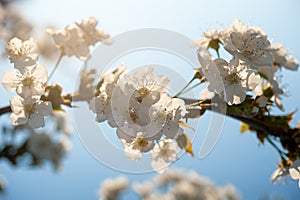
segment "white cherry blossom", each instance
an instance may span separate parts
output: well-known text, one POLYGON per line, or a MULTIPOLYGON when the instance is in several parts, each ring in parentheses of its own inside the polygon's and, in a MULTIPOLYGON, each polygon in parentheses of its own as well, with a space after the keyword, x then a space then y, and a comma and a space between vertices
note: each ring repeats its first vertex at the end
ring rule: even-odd
MULTIPOLYGON (((136 137, 135 138, 128 136, 126 136, 130 138, 129 142, 127 137, 123 135, 121 137, 120 134, 124 134, 119 132, 118 136, 119 136, 122 143, 125 148, 125 153, 127 157, 131 160, 138 160, 142 158, 142 152, 146 152, 150 150, 154 145, 154 141, 146 137, 148 136, 142 133, 143 132, 138 132, 136 137)), ((118 131, 120 131, 119 128, 118 131)))
POLYGON ((300 189, 300 159, 299 159, 295 161, 294 161, 290 167, 289 168, 289 173, 290 175, 293 180, 298 180, 298 185, 300 189))
POLYGON ((109 38, 110 38, 109 34, 106 34, 103 30, 97 29, 96 28, 98 22, 97 21, 94 17, 91 17, 87 19, 83 19, 80 23, 76 23, 77 26, 81 29, 85 40, 88 45, 94 45, 98 42, 110 43, 109 42, 109 38))
POLYGON ((245 99, 246 95, 246 91, 250 90, 254 90, 260 82, 260 76, 254 72, 249 70, 238 58, 233 58, 229 63, 222 59, 216 59, 203 69, 202 69, 204 76, 209 80, 208 90, 220 94, 222 93, 224 95, 224 99, 229 105, 242 103, 245 99))
POLYGON ((86 60, 88 58, 89 54, 89 46, 86 42, 82 36, 81 30, 76 26, 66 26, 64 30, 62 30, 48 29, 48 33, 52 36, 53 39, 58 48, 61 50, 61 54, 69 57, 74 56, 82 60, 86 60))
POLYGON ((168 89, 170 80, 165 76, 161 75, 162 76, 158 76, 154 74, 154 70, 151 66, 147 66, 145 67, 140 67, 135 73, 133 77, 128 76, 130 75, 125 74, 119 79, 118 84, 124 94, 132 96, 137 102, 146 105, 151 105, 158 101, 161 93, 166 91, 168 89))
POLYGON ((20 71, 16 70, 8 70, 3 73, 2 78, 2 84, 8 91, 12 91, 16 90, 17 93, 24 98, 31 97, 29 96, 36 95, 42 95, 44 92, 44 84, 47 82, 48 78, 47 71, 46 67, 40 64, 36 64, 22 73, 20 71))
POLYGON ((39 100, 39 96, 35 96, 28 98, 24 99, 18 96, 14 96, 10 101, 10 105, 12 110, 11 119, 13 125, 18 125, 27 124, 33 128, 37 128, 45 126, 44 125, 44 116, 50 115, 52 111, 52 107, 51 102, 46 102, 39 100))
POLYGON ((14 67, 18 70, 23 71, 28 67, 35 65, 38 58, 38 56, 35 52, 37 48, 37 46, 33 39, 31 38, 27 40, 23 41, 18 38, 14 37, 8 43, 6 47, 6 50, 11 63, 14 63, 14 67))
POLYGON ((244 61, 251 67, 255 68, 258 66, 272 66, 273 64, 273 57, 270 50, 270 43, 267 39, 267 37, 258 33, 254 31, 250 30, 249 32, 243 33, 234 32, 230 34, 230 36, 232 43, 236 49, 232 51, 232 50, 227 48, 227 50, 235 56, 244 61))
POLYGON ((298 69, 299 65, 299 64, 296 58, 292 56, 288 55, 287 54, 286 50, 282 44, 277 43, 273 45, 272 44, 271 50, 272 48, 272 54, 274 58, 274 63, 275 65, 284 67, 290 70, 296 71, 298 69))
POLYGON ((123 65, 122 65, 112 72, 108 72, 103 75, 100 80, 101 85, 98 91, 99 94, 91 99, 89 103, 89 107, 93 112, 97 114, 96 119, 96 121, 101 122, 108 120, 111 126, 115 127, 116 126, 113 118, 111 108, 111 104, 113 92, 116 86, 116 84, 119 78, 122 74, 127 73, 127 67, 123 65))
POLYGON ((271 182, 273 183, 280 179, 287 178, 285 177, 289 176, 294 180, 298 180, 298 185, 300 189, 300 159, 297 159, 288 167, 276 169, 273 173, 271 177, 271 182))
POLYGON ((185 107, 185 103, 182 99, 170 97, 167 93, 162 93, 158 102, 151 107, 150 112, 153 123, 152 122, 153 126, 159 126, 155 128, 151 128, 154 130, 158 130, 157 129, 168 138, 172 139, 182 132, 182 130, 179 126, 178 121, 184 117, 187 113, 187 111, 185 107))
POLYGON ((218 43, 222 41, 220 41, 221 37, 221 33, 218 31, 214 29, 206 32, 204 32, 202 34, 202 38, 194 41, 198 46, 201 46, 208 49, 209 47, 213 48, 217 47, 218 43))
POLYGON ((169 163, 176 161, 178 158, 177 159, 177 154, 179 151, 179 149, 176 142, 175 142, 170 139, 163 139, 157 143, 151 151, 151 155, 152 159, 151 165, 155 171, 157 171, 160 173, 164 172, 168 167, 169 163))

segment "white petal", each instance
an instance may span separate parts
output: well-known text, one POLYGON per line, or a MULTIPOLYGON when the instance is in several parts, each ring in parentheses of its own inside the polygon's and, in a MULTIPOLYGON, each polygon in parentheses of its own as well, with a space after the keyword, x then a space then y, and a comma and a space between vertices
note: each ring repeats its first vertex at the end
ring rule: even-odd
POLYGON ((248 74, 247 81, 247 88, 251 90, 255 89, 255 88, 260 82, 260 75, 253 72, 251 72, 248 74))
POLYGON ((18 96, 14 96, 10 101, 10 105, 11 105, 12 112, 17 114, 21 112, 21 111, 25 109, 24 108, 23 99, 22 98, 18 96))
POLYGON ((30 117, 28 121, 29 126, 31 126, 33 128, 37 128, 44 127, 44 116, 42 114, 34 113, 30 116, 30 117))
POLYGON ((18 125, 27 124, 28 122, 28 118, 26 117, 24 112, 22 112, 18 114, 14 113, 13 112, 10 116, 12 124, 14 125, 18 125))
POLYGON ((41 102, 37 105, 35 107, 36 111, 44 116, 49 115, 51 114, 52 110, 52 106, 51 102, 47 101, 48 102, 41 102))
POLYGON ((226 102, 230 105, 234 104, 238 104, 242 103, 245 99, 246 95, 246 93, 243 87, 239 84, 232 84, 227 86, 224 92, 225 97, 224 97, 226 102))
POLYGON ((170 165, 166 162, 162 161, 158 161, 152 160, 151 165, 154 170, 160 173, 164 173, 163 172, 168 169, 168 165, 170 165))
POLYGON ((300 179, 300 174, 299 170, 298 170, 294 168, 290 168, 289 171, 289 175, 290 173, 291 178, 295 180, 300 179))
POLYGON ((32 75, 38 82, 43 83, 43 84, 47 82, 48 78, 48 75, 47 70, 45 66, 41 64, 37 64, 32 71, 32 75))
POLYGON ((18 72, 20 71, 14 70, 9 70, 5 71, 2 75, 2 83, 3 87, 9 91, 13 91, 16 90, 17 86, 21 83, 21 76, 20 78, 21 74, 18 72))

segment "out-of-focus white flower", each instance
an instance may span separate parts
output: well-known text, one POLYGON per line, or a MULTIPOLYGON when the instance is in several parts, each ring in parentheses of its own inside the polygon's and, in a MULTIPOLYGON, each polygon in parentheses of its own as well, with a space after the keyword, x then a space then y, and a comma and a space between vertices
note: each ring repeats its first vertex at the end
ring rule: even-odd
POLYGON ((48 32, 52 37, 55 43, 60 50, 62 55, 71 56, 75 56, 80 59, 85 60, 88 58, 89 54, 89 47, 82 36, 80 29, 76 26, 68 26, 63 30, 48 29, 48 32))
POLYGON ((33 155, 39 159, 44 159, 51 160, 53 156, 52 157, 53 152, 51 152, 52 144, 51 138, 49 134, 42 134, 34 133, 29 137, 28 141, 27 146, 28 144, 28 151, 33 154, 33 155))
POLYGON ((45 126, 44 125, 44 116, 50 115, 52 111, 52 106, 51 102, 46 102, 39 100, 39 96, 34 96, 30 98, 26 98, 24 99, 18 96, 14 96, 10 101, 10 105, 12 110, 11 119, 13 125, 17 125, 28 124, 33 128, 37 128, 45 126))
POLYGON ((290 175, 292 179, 297 180, 298 180, 298 184, 300 189, 300 159, 299 159, 295 161, 294 161, 290 167, 289 166, 289 170, 288 170, 290 175))
POLYGON ((69 123, 68 117, 66 113, 67 112, 57 110, 55 112, 54 110, 51 114, 55 119, 57 123, 57 127, 56 128, 57 130, 62 132, 64 134, 68 136, 71 135, 72 131, 72 130, 69 123))
POLYGON ((28 67, 35 65, 38 58, 38 56, 35 52, 37 47, 36 44, 32 38, 31 38, 27 40, 23 41, 18 38, 14 37, 8 43, 6 47, 6 50, 11 63, 14 63, 14 67, 18 70, 23 71, 28 67))
POLYGON ((237 200, 241 199, 239 193, 235 187, 233 185, 229 184, 223 187, 219 187, 218 189, 220 194, 219 195, 221 199, 222 200, 237 200))
POLYGON ((108 39, 110 38, 109 34, 106 34, 103 30, 97 29, 96 30, 97 23, 98 23, 96 19, 92 17, 91 17, 87 19, 83 19, 80 23, 76 23, 77 26, 81 29, 85 40, 88 45, 93 45, 97 43, 98 42, 109 43, 109 41, 108 39))
POLYGON ((239 194, 237 190, 231 185, 226 185, 223 187, 219 187, 214 184, 208 179, 204 177, 199 176, 196 172, 190 172, 179 170, 169 170, 164 173, 158 175, 152 181, 148 180, 143 183, 134 183, 133 188, 144 200, 152 200, 160 198, 161 199, 180 200, 184 199, 185 200, 237 200, 241 199, 239 194))
POLYGON ((39 55, 43 57, 44 58, 51 60, 51 59, 55 58, 58 53, 58 51, 55 44, 54 44, 52 40, 52 36, 48 33, 45 31, 37 40, 37 47, 39 55))
POLYGON ((62 55, 71 56, 75 56, 80 59, 84 60, 88 59, 89 55, 89 46, 95 44, 100 41, 104 43, 107 42, 110 36, 102 30, 96 29, 97 22, 95 18, 90 18, 88 19, 84 19, 81 23, 77 23, 73 25, 66 26, 64 30, 48 29, 48 32, 52 37, 55 43, 60 50, 62 55))
POLYGON ((28 21, 22 16, 22 12, 16 8, 15 4, 11 3, 9 3, 4 6, 0 5, 0 39, 4 41, 8 41, 13 37, 17 37, 23 40, 30 37, 31 32, 32 28, 32 24, 28 21))
POLYGON ((30 97, 36 95, 42 95, 44 92, 44 84, 47 82, 48 78, 47 71, 46 67, 40 64, 37 64, 32 67, 21 73, 17 70, 8 70, 3 73, 2 78, 2 84, 8 91, 12 91, 16 90, 18 94, 24 98, 30 97))
POLYGON ((275 65, 284 67, 290 70, 296 71, 298 69, 299 65, 299 64, 296 58, 292 56, 288 55, 287 54, 286 50, 282 44, 277 43, 277 44, 272 45, 271 50, 272 48, 272 54, 274 58, 274 63, 275 65))
POLYGON ((144 198, 148 196, 152 193, 152 190, 154 186, 154 183, 150 182, 152 181, 147 181, 142 184, 138 183, 134 183, 132 187, 134 191, 144 198))
POLYGON ((159 100, 160 94, 168 89, 170 80, 166 76, 160 75, 162 76, 156 76, 154 73, 154 69, 150 66, 146 66, 148 67, 142 67, 138 69, 135 73, 133 77, 128 76, 130 75, 125 74, 119 79, 118 84, 122 91, 125 95, 132 95, 132 98, 139 103, 145 105, 151 105, 155 103, 159 100))
POLYGON ((216 59, 206 67, 202 69, 204 76, 209 80, 208 90, 219 94, 222 93, 224 94, 224 99, 229 105, 242 103, 245 99, 246 95, 246 91, 250 90, 254 90, 256 86, 260 83, 260 76, 254 72, 247 69, 245 65, 241 64, 239 58, 234 58, 228 63, 222 59, 216 59))
POLYGON ((66 137, 60 137, 59 141, 58 142, 52 141, 52 140, 49 134, 43 133, 32 133, 29 138, 27 142, 27 146, 28 150, 32 155, 41 160, 47 160, 51 161, 54 166, 56 170, 60 169, 60 164, 61 160, 67 151, 71 148, 70 143, 66 137))
POLYGON ((101 200, 117 200, 119 199, 119 195, 125 190, 126 190, 128 186, 128 182, 126 178, 124 177, 119 177, 115 179, 108 179, 103 182, 101 187, 99 191, 99 195, 101 200))
POLYGON ((151 151, 151 155, 152 159, 151 165, 155 171, 157 171, 160 173, 164 172, 168 167, 169 163, 173 162, 177 160, 177 154, 179 151, 179 149, 176 142, 175 142, 170 139, 163 139, 157 143, 151 151))

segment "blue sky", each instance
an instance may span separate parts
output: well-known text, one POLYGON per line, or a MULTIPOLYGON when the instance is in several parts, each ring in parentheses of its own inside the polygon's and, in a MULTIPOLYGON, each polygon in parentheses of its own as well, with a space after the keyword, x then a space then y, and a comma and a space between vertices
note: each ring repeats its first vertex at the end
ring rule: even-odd
MULTIPOLYGON (((299 21, 300 15, 298 1, 294 0, 287 1, 271 0, 261 1, 257 0, 247 1, 219 1, 215 0, 207 1, 186 0, 182 1, 166 0, 162 1, 154 0, 121 0, 99 1, 87 0, 83 1, 75 0, 71 1, 63 0, 30 0, 18 5, 22 12, 40 29, 48 25, 55 25, 60 28, 89 16, 93 16, 100 21, 99 27, 105 30, 113 36, 128 31, 141 28, 162 28, 181 33, 193 39, 198 39, 203 31, 221 28, 231 24, 234 18, 238 18, 250 25, 257 25, 264 29, 272 41, 282 43, 292 55, 300 58, 300 48, 298 40, 300 34, 299 21)), ((235 185, 245 199, 257 199, 263 195, 278 196, 284 199, 299 199, 300 191, 297 187, 297 183, 288 179, 285 184, 279 183, 272 185, 269 178, 275 169, 279 158, 276 151, 269 145, 259 145, 255 136, 248 132, 242 135, 239 133, 240 123, 231 119, 226 119, 220 139, 211 153, 203 159, 193 158, 186 154, 172 166, 196 171, 200 174, 208 177, 218 185, 224 185, 228 183, 235 185)), ((75 131, 72 137, 73 149, 63 163, 64 170, 56 174, 49 165, 33 169, 26 167, 13 168, 5 162, 0 162, 0 173, 6 177, 8 190, 6 196, 0 196, 0 199, 8 200, 29 199, 42 199, 46 200, 59 199, 97 199, 97 191, 103 179, 124 175, 132 181, 142 181, 155 175, 155 173, 139 174, 124 173, 111 169, 97 161, 93 156, 88 153, 80 141, 78 135, 75 131)), ((63 60, 59 69, 53 79, 63 85, 66 92, 70 91, 74 88, 73 77, 77 76, 81 63, 72 58, 68 60, 63 60)), ((283 102, 286 108, 286 113, 299 107, 299 72, 295 73, 283 70, 283 84, 287 84, 286 88, 291 96, 284 98, 283 102)), ((198 135, 194 142, 194 150, 198 153, 204 137, 201 131, 206 129, 212 116, 208 114, 200 119, 198 135)), ((6 96, 0 100, 0 106, 6 105, 11 95, 0 86, 0 93, 6 96)), ((1 67, 0 72, 9 68, 7 62, 1 67)), ((297 113, 294 123, 300 120, 300 114, 297 113)), ((147 60, 144 64, 148 64, 152 60, 147 60)))

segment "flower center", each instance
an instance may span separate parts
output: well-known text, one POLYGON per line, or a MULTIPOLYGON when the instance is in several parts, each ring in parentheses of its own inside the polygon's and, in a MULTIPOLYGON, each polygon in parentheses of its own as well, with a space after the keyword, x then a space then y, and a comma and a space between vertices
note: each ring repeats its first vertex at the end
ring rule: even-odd
POLYGON ((138 116, 137 115, 134 109, 131 109, 129 113, 130 117, 132 120, 132 121, 136 123, 137 121, 138 116))
POLYGON ((133 143, 133 148, 135 149, 142 150, 143 148, 148 146, 149 144, 149 140, 147 138, 143 137, 137 137, 133 143))
POLYGON ((25 77, 22 81, 23 86, 31 87, 32 86, 34 81, 32 77, 25 77))
POLYGON ((149 94, 149 90, 147 88, 143 87, 139 89, 138 92, 142 97, 144 97, 149 94))
POLYGON ((239 76, 235 73, 233 74, 231 74, 225 77, 225 80, 230 82, 231 83, 236 83, 240 80, 239 76))
POLYGON ((24 106, 26 114, 29 116, 30 116, 34 113, 35 109, 34 110, 35 105, 33 104, 28 104, 24 106))

